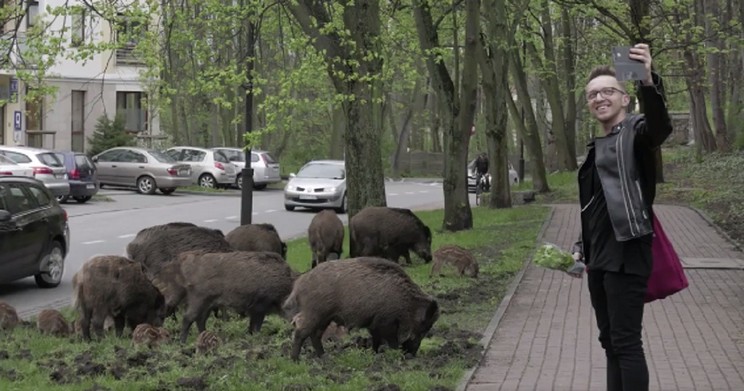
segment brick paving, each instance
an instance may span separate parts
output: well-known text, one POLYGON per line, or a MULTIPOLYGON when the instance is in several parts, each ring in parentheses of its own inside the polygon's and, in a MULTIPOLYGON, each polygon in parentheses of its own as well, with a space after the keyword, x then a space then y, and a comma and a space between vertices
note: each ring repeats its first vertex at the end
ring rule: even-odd
MULTIPOLYGON (((744 270, 733 268, 711 268, 693 267, 696 259, 727 260, 717 265, 744 264, 744 256, 696 211, 685 207, 657 205, 655 211, 686 267, 689 288, 669 298, 648 304, 645 309, 643 341, 649 366, 651 391, 689 390, 702 391, 744 390, 744 270)), ((538 390, 604 390, 606 365, 603 351, 597 339, 598 334, 585 279, 577 280, 562 273, 528 265, 493 335, 481 363, 465 386, 466 390, 538 390)), ((579 233, 579 211, 576 205, 554 205, 552 216, 542 239, 569 248, 579 233)))

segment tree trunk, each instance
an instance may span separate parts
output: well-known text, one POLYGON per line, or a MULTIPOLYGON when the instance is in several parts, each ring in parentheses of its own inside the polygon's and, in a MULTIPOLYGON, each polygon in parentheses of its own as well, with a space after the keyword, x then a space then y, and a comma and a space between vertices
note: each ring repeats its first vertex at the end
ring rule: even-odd
POLYGON ((414 0, 413 12, 421 48, 426 56, 426 63, 439 104, 440 118, 444 133, 444 178, 443 187, 445 207, 443 227, 447 230, 454 231, 472 228, 472 214, 469 204, 467 189, 467 156, 470 126, 473 120, 477 77, 477 67, 475 56, 477 52, 477 37, 479 30, 478 18, 479 0, 465 0, 466 18, 465 56, 462 85, 462 100, 455 89, 453 81, 444 62, 436 60, 433 50, 441 47, 428 2, 424 0, 414 0), (467 105, 461 107, 463 100, 467 105))
POLYGON ((576 130, 577 126, 577 108, 575 92, 576 88, 576 54, 574 48, 575 43, 574 34, 574 30, 572 26, 567 6, 563 6, 561 14, 563 49, 562 53, 563 59, 562 80, 565 81, 565 91, 564 95, 565 102, 564 115, 565 129, 569 152, 573 155, 573 160, 576 164, 577 150, 576 130))
POLYGON ((400 177, 400 159, 402 154, 408 147, 408 140, 410 133, 411 121, 413 117, 416 106, 416 101, 419 99, 421 87, 421 80, 417 79, 411 92, 410 102, 407 106, 402 122, 400 126, 400 130, 396 132, 396 128, 391 109, 391 128, 393 133, 396 138, 396 146, 392 161, 392 177, 400 177))
POLYGON ((328 71, 337 93, 354 98, 342 102, 346 128, 344 136, 348 206, 349 219, 366 206, 386 206, 383 166, 381 156, 382 118, 381 111, 382 87, 381 76, 383 63, 379 54, 380 16, 379 0, 358 0, 343 7, 344 30, 350 35, 344 39, 331 27, 333 19, 327 8, 313 0, 302 0, 287 5, 295 19, 319 51, 326 53, 328 71), (353 40, 353 45, 346 44, 345 39, 353 40))
POLYGON ((543 193, 550 191, 547 179, 542 148, 536 116, 532 106, 528 90, 526 75, 519 54, 513 46, 510 50, 509 63, 510 70, 513 77, 519 103, 524 114, 526 123, 524 126, 523 138, 525 146, 530 158, 532 165, 533 189, 538 192, 543 193))
POLYGON ((337 106, 331 109, 332 125, 332 131, 329 149, 329 157, 332 159, 344 160, 344 134, 346 127, 346 120, 344 112, 341 107, 337 106))
POLYGON ((707 116, 707 109, 704 85, 704 71, 697 58, 696 54, 692 52, 693 48, 687 48, 682 52, 687 66, 688 72, 685 78, 690 95, 691 113, 693 119, 696 148, 698 155, 702 152, 710 152, 714 151, 716 147, 715 142, 707 116))
POLYGON ((724 86, 723 59, 720 51, 724 49, 722 40, 716 36, 718 27, 716 25, 723 21, 719 20, 721 11, 717 0, 705 0, 706 12, 705 24, 706 36, 711 37, 711 41, 708 46, 712 46, 715 50, 708 53, 707 58, 708 72, 711 98, 710 99, 711 108, 715 130, 715 134, 718 151, 729 151, 729 143, 725 120, 724 103, 724 86))
POLYGON ((500 43, 509 41, 505 0, 486 0, 483 5, 483 11, 489 22, 486 27, 485 39, 479 51, 480 64, 483 83, 485 129, 489 160, 489 171, 492 177, 491 195, 489 199, 489 208, 508 208, 512 206, 510 182, 508 172, 508 148, 507 131, 508 127, 507 96, 509 92, 508 85, 508 54, 506 50, 500 43))

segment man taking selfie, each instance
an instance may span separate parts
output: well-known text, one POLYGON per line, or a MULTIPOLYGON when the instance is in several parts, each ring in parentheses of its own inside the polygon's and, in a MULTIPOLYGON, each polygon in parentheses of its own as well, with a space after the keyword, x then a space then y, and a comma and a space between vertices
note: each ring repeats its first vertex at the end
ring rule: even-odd
POLYGON ((651 71, 652 60, 648 44, 638 44, 630 48, 629 59, 643 63, 646 72, 638 76, 638 89, 644 108, 642 115, 627 114, 630 97, 616 76, 614 69, 608 66, 598 67, 591 71, 585 90, 587 105, 591 114, 602 126, 603 134, 589 142, 587 156, 578 173, 582 231, 580 239, 574 247, 574 257, 587 263, 589 290, 599 329, 599 340, 607 355, 607 389, 611 391, 646 391, 649 386, 649 374, 641 339, 644 299, 652 266, 652 207, 656 190, 655 152, 672 131, 660 77, 651 71))

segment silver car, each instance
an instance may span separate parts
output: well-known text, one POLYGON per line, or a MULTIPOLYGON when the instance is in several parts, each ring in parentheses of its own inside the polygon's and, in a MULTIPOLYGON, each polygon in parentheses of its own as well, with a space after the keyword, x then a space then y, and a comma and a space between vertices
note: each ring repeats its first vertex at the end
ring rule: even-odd
POLYGON ((202 187, 213 188, 222 186, 226 187, 235 184, 238 170, 228 159, 222 152, 203 148, 182 146, 167 148, 166 153, 180 163, 190 164, 192 171, 192 178, 193 182, 202 187))
MULTIPOLYGON (((261 150, 251 150, 251 167, 254 171, 253 177, 254 183, 254 188, 260 190, 266 188, 267 184, 281 182, 280 165, 269 152, 261 150)), ((242 188, 242 178, 240 174, 245 165, 245 151, 239 148, 220 147, 211 149, 221 151, 237 168, 238 172, 235 185, 239 188, 242 188)))
POLYGON ((8 158, 3 155, 0 155, 0 176, 20 176, 33 177, 33 170, 27 167, 22 166, 16 163, 12 160, 8 158))
POLYGON ((112 185, 130 187, 136 187, 137 191, 144 194, 154 194, 158 189, 164 194, 170 194, 180 187, 188 186, 192 183, 191 176, 191 167, 187 164, 180 164, 163 152, 155 150, 133 147, 117 147, 105 151, 91 158, 96 164, 98 172, 98 180, 101 185, 112 185))
POLYGON ((347 203, 345 169, 344 161, 338 160, 318 160, 309 162, 302 167, 297 174, 290 174, 290 178, 284 190, 285 204, 285 210, 292 211, 295 207, 320 208, 333 208, 340 213, 345 213, 347 209, 347 203))
POLYGON ((70 187, 66 169, 62 161, 60 161, 54 152, 48 150, 28 147, 16 147, 0 146, 0 154, 13 161, 20 166, 32 169, 32 176, 43 183, 51 192, 56 197, 63 197, 68 195, 70 191, 70 187))

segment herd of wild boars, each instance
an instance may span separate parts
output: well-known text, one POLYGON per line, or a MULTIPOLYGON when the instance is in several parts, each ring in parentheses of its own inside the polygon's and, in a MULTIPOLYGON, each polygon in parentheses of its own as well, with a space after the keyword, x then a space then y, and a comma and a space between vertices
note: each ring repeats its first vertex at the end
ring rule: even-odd
MULTIPOLYGON (((230 310, 248 319, 247 333, 258 333, 267 315, 279 314, 294 328, 291 357, 298 360, 304 340, 310 339, 317 355, 323 354, 323 341, 342 338, 352 329, 367 329, 371 336, 372 347, 376 352, 383 344, 415 356, 422 341, 431 331, 440 314, 439 304, 413 281, 398 262, 401 256, 409 264, 411 251, 426 262, 433 261, 432 275, 439 275, 443 265, 453 265, 462 276, 478 277, 478 264, 468 250, 458 246, 444 246, 432 255, 432 231, 407 208, 368 207, 359 212, 349 223, 350 257, 343 260, 344 226, 339 216, 331 210, 318 213, 308 227, 308 242, 313 253, 308 272, 301 274, 293 270, 286 261, 286 246, 272 224, 252 224, 238 227, 225 236, 221 231, 188 223, 176 222, 145 228, 127 245, 127 257, 108 255, 92 257, 73 277, 73 307, 77 312, 77 319, 71 326, 58 311, 50 310, 42 311, 37 320, 37 328, 44 333, 61 336, 80 334, 86 340, 103 335, 104 322, 112 321, 117 336, 121 336, 126 325, 132 333, 132 344, 153 348, 172 338, 162 326, 168 316, 180 317, 179 341, 185 342, 194 323, 199 333, 196 340, 199 352, 206 353, 218 349, 222 342, 218 336, 207 329, 207 321, 214 310, 230 310)), ((0 329, 13 327, 20 321, 12 308, 0 302, 0 329)))

